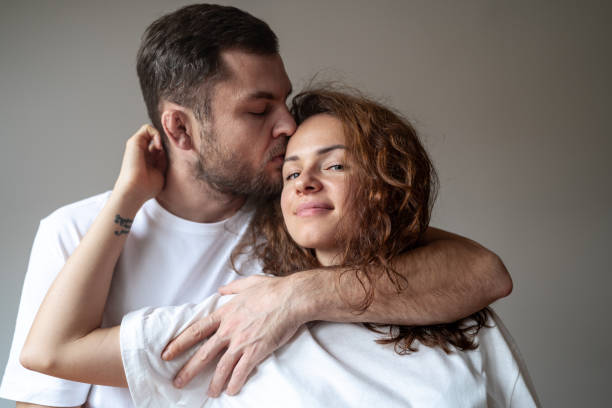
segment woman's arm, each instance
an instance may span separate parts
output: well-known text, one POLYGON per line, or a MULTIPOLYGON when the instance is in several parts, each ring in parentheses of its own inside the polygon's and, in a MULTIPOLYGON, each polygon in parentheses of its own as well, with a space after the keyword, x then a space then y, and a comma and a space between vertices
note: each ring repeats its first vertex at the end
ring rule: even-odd
POLYGON ((70 257, 50 288, 35 318, 20 357, 21 364, 28 369, 71 380, 95 384, 118 386, 127 386, 121 358, 119 343, 119 326, 104 329, 100 327, 114 269, 130 229, 132 220, 143 203, 157 195, 163 186, 166 161, 159 135, 152 126, 143 126, 127 143, 121 171, 110 198, 75 251, 70 257))

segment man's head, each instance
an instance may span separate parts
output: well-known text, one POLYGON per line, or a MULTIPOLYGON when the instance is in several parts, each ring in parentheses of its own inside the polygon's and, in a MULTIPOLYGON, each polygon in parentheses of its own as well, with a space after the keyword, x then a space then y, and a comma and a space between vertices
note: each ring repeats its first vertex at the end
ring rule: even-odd
POLYGON ((285 101, 291 86, 279 55, 277 38, 266 23, 237 8, 203 4, 185 7, 162 17, 151 24, 145 32, 137 59, 137 72, 150 119, 163 136, 164 144, 171 161, 189 162, 195 176, 220 192, 245 195, 252 194, 266 194, 278 191, 280 184, 280 166, 283 160, 270 160, 284 153, 287 138, 295 129, 295 124, 286 107, 285 101))

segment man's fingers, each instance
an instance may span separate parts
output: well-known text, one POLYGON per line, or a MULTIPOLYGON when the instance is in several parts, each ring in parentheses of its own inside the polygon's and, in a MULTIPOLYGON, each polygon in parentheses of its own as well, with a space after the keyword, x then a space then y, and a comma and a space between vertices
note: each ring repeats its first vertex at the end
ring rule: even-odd
POLYGON ((216 367, 215 372, 207 393, 211 397, 218 397, 222 391, 236 364, 240 358, 240 354, 234 353, 226 352, 220 360, 216 367))
POLYGON ((205 318, 197 321, 187 328, 167 345, 162 353, 162 359, 167 361, 172 359, 186 351, 194 345, 213 334, 217 329, 220 323, 215 317, 214 313, 205 318))
POLYGON ((244 353, 234 368, 232 375, 227 387, 226 391, 228 395, 234 395, 238 393, 245 383, 247 378, 257 364, 248 354, 244 353))
POLYGON ((186 385, 212 361, 213 361, 218 354, 226 347, 225 343, 216 340, 214 336, 201 346, 186 364, 181 369, 175 377, 173 384, 180 389, 186 385))

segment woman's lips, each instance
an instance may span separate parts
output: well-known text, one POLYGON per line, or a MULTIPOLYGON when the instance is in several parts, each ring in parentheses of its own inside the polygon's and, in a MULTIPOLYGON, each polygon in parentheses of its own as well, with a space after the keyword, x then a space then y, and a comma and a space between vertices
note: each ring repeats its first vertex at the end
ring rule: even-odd
POLYGON ((329 211, 333 210, 333 206, 329 204, 322 202, 309 202, 307 203, 303 203, 298 206, 296 210, 296 216, 306 216, 317 215, 329 212, 329 211))

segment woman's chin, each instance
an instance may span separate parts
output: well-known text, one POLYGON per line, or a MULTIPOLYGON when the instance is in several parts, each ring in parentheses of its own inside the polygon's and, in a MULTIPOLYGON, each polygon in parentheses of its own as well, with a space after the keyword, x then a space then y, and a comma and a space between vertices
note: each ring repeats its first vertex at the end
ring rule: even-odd
POLYGON ((329 246, 330 242, 327 240, 319 239, 311 237, 297 237, 299 238, 294 238, 295 242, 301 247, 311 249, 315 251, 323 250, 329 246))
POLYGON ((340 255, 341 251, 335 247, 332 243, 326 241, 310 240, 304 240, 299 241, 296 239, 296 243, 300 246, 304 248, 310 249, 315 251, 315 255, 319 262, 323 266, 331 266, 339 264, 340 255))

